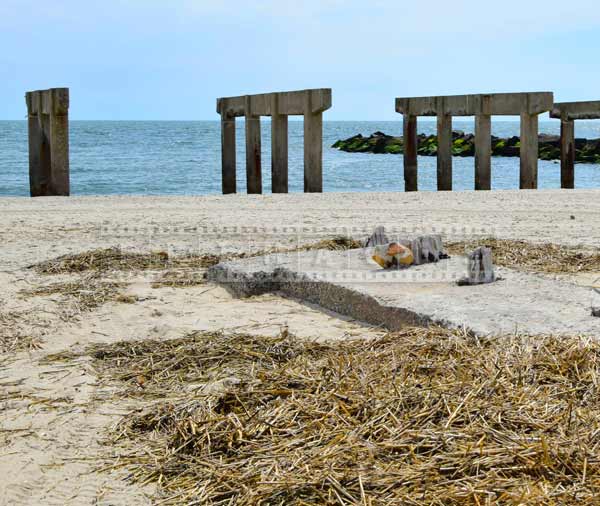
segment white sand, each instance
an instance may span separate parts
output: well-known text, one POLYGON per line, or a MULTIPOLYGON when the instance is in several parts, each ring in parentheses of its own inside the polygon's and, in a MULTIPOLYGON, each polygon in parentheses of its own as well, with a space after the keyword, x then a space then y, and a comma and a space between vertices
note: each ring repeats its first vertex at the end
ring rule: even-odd
POLYGON ((380 331, 303 304, 276 296, 264 296, 247 300, 233 300, 222 288, 210 284, 183 289, 152 289, 143 277, 129 280, 128 292, 143 299, 133 305, 109 303, 74 320, 64 316, 69 309, 55 296, 24 299, 17 292, 56 281, 55 277, 40 276, 22 267, 63 254, 116 245, 141 251, 216 252, 223 250, 255 250, 346 234, 362 237, 376 225, 405 228, 408 234, 436 231, 450 238, 484 235, 600 247, 600 191, 558 191, 347 194, 203 197, 104 197, 86 198, 0 199, 0 313, 20 312, 22 326, 43 339, 43 349, 30 353, 20 352, 0 367, 0 505, 41 504, 147 504, 146 491, 122 482, 123 474, 110 475, 95 471, 98 456, 107 450, 97 442, 130 406, 108 402, 88 404, 93 395, 103 390, 86 359, 66 364, 41 365, 39 360, 49 353, 80 348, 91 342, 109 342, 140 338, 166 339, 180 336, 189 330, 218 329, 276 334, 284 325, 301 337, 342 338, 348 335, 375 335, 380 331), (54 407, 32 401, 30 395, 55 401, 54 407), (239 227, 260 228, 244 234, 239 227))

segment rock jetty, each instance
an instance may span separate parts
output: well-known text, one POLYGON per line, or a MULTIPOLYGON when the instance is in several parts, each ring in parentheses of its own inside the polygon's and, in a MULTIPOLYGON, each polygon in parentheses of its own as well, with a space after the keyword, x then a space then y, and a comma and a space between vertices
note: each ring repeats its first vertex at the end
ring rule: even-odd
MULTIPOLYGON (((331 147, 347 152, 358 153, 403 154, 403 138, 391 136, 379 131, 366 138, 360 134, 344 140, 339 140, 331 147)), ((575 140, 576 154, 576 162, 600 164, 600 139, 586 139, 580 138, 575 140)), ((453 130, 452 141, 452 151, 454 156, 469 157, 475 154, 475 135, 453 130)), ((518 157, 520 153, 520 138, 516 136, 508 138, 501 138, 492 136, 492 156, 518 157)), ((541 134, 539 138, 539 158, 543 160, 560 160, 560 136, 541 134)), ((426 156, 437 156, 437 136, 421 134, 418 137, 418 154, 426 156)))

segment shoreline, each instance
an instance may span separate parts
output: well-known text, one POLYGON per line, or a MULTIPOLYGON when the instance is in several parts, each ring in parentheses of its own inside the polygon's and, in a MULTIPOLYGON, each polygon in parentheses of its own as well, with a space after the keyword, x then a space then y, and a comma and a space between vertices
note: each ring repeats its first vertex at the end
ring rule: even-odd
POLYGON ((89 196, 30 198, 26 197, 0 197, 0 212, 3 216, 0 237, 4 247, 0 251, 0 270, 9 271, 65 254, 115 246, 134 251, 170 250, 177 254, 208 251, 217 243, 222 250, 261 249, 269 241, 281 246, 304 243, 337 235, 368 235, 378 225, 410 235, 433 232, 458 240, 475 235, 600 248, 600 190, 575 190, 520 190, 396 193, 347 193, 255 195, 161 196, 89 196))

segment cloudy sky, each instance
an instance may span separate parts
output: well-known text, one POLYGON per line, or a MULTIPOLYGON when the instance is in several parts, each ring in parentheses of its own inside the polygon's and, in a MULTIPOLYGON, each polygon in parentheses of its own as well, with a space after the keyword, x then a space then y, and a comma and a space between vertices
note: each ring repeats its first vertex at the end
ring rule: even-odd
POLYGON ((393 97, 511 91, 555 91, 557 101, 600 99, 600 10, 596 0, 505 0, 497 3, 480 0, 385 0, 246 0, 211 1, 199 0, 53 0, 0 0, 0 119, 21 119, 25 115, 24 91, 59 86, 71 87, 71 119, 216 119, 215 98, 221 96, 318 87, 333 87, 333 106, 326 119, 365 120, 398 119, 393 106, 393 97))

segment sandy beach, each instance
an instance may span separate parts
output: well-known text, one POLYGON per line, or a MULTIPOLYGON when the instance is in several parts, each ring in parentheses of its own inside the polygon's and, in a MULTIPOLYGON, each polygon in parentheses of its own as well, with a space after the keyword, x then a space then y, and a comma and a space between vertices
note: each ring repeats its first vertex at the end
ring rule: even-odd
POLYGON ((277 294, 237 300, 219 286, 207 283, 184 287, 152 286, 156 272, 104 272, 102 280, 118 282, 123 297, 105 302, 88 311, 78 301, 60 294, 28 295, 56 283, 77 280, 77 274, 43 275, 27 267, 59 256, 113 247, 136 253, 167 252, 172 255, 262 251, 274 248, 291 248, 342 234, 363 240, 377 224, 411 235, 439 232, 446 241, 488 236, 593 249, 600 248, 600 190, 546 191, 314 194, 293 194, 273 196, 136 197, 0 198, 0 335, 3 345, 0 366, 1 411, 0 430, 0 505, 43 504, 148 504, 153 488, 128 484, 125 470, 102 471, 107 452, 118 452, 101 444, 105 433, 125 414, 136 407, 136 401, 111 400, 109 388, 90 366, 90 358, 83 356, 64 364, 44 360, 49 354, 83 350, 87 345, 141 339, 172 339, 197 330, 241 331, 273 336, 285 329, 301 338, 343 339, 349 336, 378 336, 383 330, 277 294))

